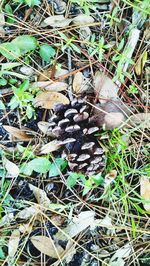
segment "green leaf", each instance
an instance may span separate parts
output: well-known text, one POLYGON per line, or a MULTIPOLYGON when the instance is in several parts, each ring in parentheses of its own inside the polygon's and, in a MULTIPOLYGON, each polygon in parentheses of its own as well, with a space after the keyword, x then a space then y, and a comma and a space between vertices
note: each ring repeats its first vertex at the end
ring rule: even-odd
POLYGON ((5 11, 8 15, 7 16, 7 21, 6 19, 7 23, 14 24, 15 21, 13 11, 10 5, 8 4, 6 4, 4 9, 5 11))
POLYGON ((67 180, 67 185, 69 188, 73 187, 76 183, 79 177, 79 174, 75 173, 73 173, 71 172, 68 177, 67 180))
POLYGON ((55 158, 55 163, 52 163, 50 167, 49 176, 50 177, 52 177, 60 175, 60 171, 61 172, 65 169, 67 165, 67 161, 63 160, 65 159, 58 158, 56 160, 55 158))
POLYGON ((3 259, 1 260, 5 259, 5 255, 3 251, 2 247, 0 247, 0 259, 3 259))
POLYGON ((31 107, 33 106, 27 105, 26 112, 26 116, 27 114, 28 119, 31 119, 33 115, 34 109, 31 107))
POLYGON ((12 60, 16 59, 21 56, 21 52, 20 49, 11 42, 12 43, 7 42, 0 45, 0 53, 5 57, 8 59, 12 60))
POLYGON ((5 106, 3 102, 0 100, 0 110, 5 110, 5 106))
POLYGON ((37 6, 41 3, 40 0, 12 0, 16 3, 27 4, 29 7, 37 5, 35 6, 37 6))
POLYGON ((0 78, 0 86, 5 86, 7 84, 7 80, 3 78, 0 78))
POLYGON ((92 179, 97 186, 101 185, 104 181, 104 179, 101 175, 101 173, 93 176, 92 175, 92 179))
POLYGON ((46 44, 44 44, 40 46, 40 50, 39 53, 41 57, 44 61, 48 62, 52 61, 50 59, 54 57, 56 53, 54 47, 53 49, 50 45, 46 44))
POLYGON ((14 39, 11 43, 17 47, 19 50, 20 48, 20 50, 22 54, 35 50, 37 46, 37 41, 35 37, 27 35, 21 35, 23 36, 19 36, 14 39))
POLYGON ((49 160, 47 158, 41 157, 40 158, 36 158, 32 160, 26 164, 23 165, 21 169, 21 172, 27 175, 31 175, 33 171, 34 171, 41 174, 44 173, 48 172, 50 168, 51 164, 49 160))
POLYGON ((23 64, 21 63, 16 62, 12 63, 2 63, 1 65, 1 69, 2 71, 7 70, 9 70, 21 65, 23 64))

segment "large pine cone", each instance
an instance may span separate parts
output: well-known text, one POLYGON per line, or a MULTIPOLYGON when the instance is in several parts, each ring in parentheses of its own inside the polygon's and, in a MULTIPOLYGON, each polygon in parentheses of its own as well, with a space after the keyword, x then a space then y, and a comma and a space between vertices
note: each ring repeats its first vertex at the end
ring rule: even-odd
POLYGON ((69 166, 71 170, 77 172, 81 172, 87 175, 92 175, 98 173, 102 171, 105 165, 105 160, 104 149, 100 148, 99 144, 95 135, 99 130, 99 128, 93 124, 90 120, 91 110, 90 106, 88 106, 84 100, 78 99, 74 99, 70 104, 66 105, 61 104, 57 104, 54 109, 54 115, 50 119, 50 124, 49 133, 59 140, 61 140, 63 145, 62 157, 68 161, 69 166))

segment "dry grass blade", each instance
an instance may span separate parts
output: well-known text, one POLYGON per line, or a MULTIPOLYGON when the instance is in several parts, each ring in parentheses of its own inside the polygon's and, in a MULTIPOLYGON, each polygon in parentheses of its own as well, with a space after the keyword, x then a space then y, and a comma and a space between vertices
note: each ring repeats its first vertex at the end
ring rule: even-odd
POLYGON ((65 104, 69 104, 69 99, 67 97, 60 93, 56 92, 44 92, 40 94, 35 98, 35 106, 37 107, 41 107, 45 109, 53 109, 56 104, 61 103, 65 104))
POLYGON ((34 246, 42 253, 49 256, 54 258, 58 258, 63 254, 64 250, 60 245, 54 243, 52 239, 48 237, 40 235, 38 236, 34 236, 30 238, 31 241, 34 246))
POLYGON ((24 130, 18 129, 18 128, 6 125, 3 125, 3 127, 6 131, 12 135, 12 137, 14 137, 20 140, 24 140, 28 141, 32 139, 32 137, 27 134, 24 130))

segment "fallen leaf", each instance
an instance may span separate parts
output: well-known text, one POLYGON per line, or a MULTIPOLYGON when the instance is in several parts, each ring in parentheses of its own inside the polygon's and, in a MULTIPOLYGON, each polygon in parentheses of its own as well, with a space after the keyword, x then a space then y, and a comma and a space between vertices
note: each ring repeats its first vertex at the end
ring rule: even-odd
POLYGON ((6 131, 12 135, 12 137, 14 137, 21 140, 25 140, 27 141, 32 139, 32 137, 27 134, 24 130, 18 129, 18 128, 6 125, 3 125, 3 127, 6 131))
POLYGON ((83 83, 84 77, 82 73, 83 72, 78 72, 74 75, 73 84, 73 92, 77 94, 81 92, 81 88, 83 83))
POLYGON ((30 239, 33 245, 42 253, 53 258, 59 258, 62 254, 64 251, 64 249, 59 245, 55 243, 54 242, 51 238, 50 238, 46 236, 39 235, 35 236, 32 236, 30 239))
POLYGON ((74 20, 72 20, 75 25, 79 25, 80 26, 84 25, 91 24, 94 22, 94 18, 91 16, 83 14, 81 14, 79 15, 74 18, 72 19, 74 20))
POLYGON ((27 66, 23 66, 20 68, 20 72, 25 75, 30 76, 32 76, 34 73, 34 71, 31 67, 27 66))
POLYGON ((23 220, 27 220, 34 217, 35 215, 36 217, 39 213, 39 209, 35 206, 30 206, 32 207, 27 207, 22 210, 21 211, 17 213, 16 218, 23 219, 23 220))
POLYGON ((41 147, 40 153, 43 154, 48 154, 57 150, 61 147, 61 141, 55 140, 54 140, 50 142, 41 147))
POLYGON ((144 67, 147 60, 147 51, 144 51, 140 56, 137 61, 135 65, 135 71, 137 75, 141 75, 142 72, 144 67))
MULTIPOLYGON (((129 243, 126 244, 117 250, 113 256, 111 258, 109 263, 115 262, 116 259, 117 261, 119 257, 119 259, 126 258, 130 255, 130 254, 132 251, 132 245, 129 243)), ((109 264, 112 265, 114 264, 109 264)))
POLYGON ((98 70, 95 74, 93 82, 95 92, 98 96, 101 103, 105 103, 108 99, 115 99, 115 101, 118 97, 118 88, 116 84, 106 75, 103 73, 99 71, 98 70))
POLYGON ((12 213, 9 213, 3 216, 0 220, 0 227, 4 226, 5 224, 5 226, 11 223, 14 219, 14 213, 10 212, 12 213))
POLYGON ((44 207, 46 208, 50 206, 50 202, 51 203, 49 198, 47 196, 45 191, 31 184, 29 184, 29 187, 32 192, 33 190, 33 193, 38 203, 39 204, 44 207))
POLYGON ((104 116, 104 120, 103 125, 106 130, 112 130, 121 126, 126 119, 125 120, 125 115, 121 112, 113 112, 109 113, 104 116))
POLYGON ((68 84, 64 82, 55 82, 51 80, 47 81, 42 81, 34 83, 33 82, 33 87, 42 88, 43 88, 48 91, 55 91, 57 92, 66 90, 68 86, 68 84))
POLYGON ((69 238, 73 238, 74 237, 78 235, 78 234, 84 230, 89 226, 90 226, 94 223, 94 219, 95 213, 92 211, 83 211, 77 216, 79 217, 74 217, 72 222, 63 230, 64 234, 61 232, 56 233, 55 238, 56 239, 63 240, 67 240, 68 238, 67 236, 69 236, 69 238))
POLYGON ((146 202, 144 203, 143 204, 145 210, 149 212, 150 212, 150 178, 146 177, 147 176, 142 176, 140 179, 140 193, 142 197, 146 202))
POLYGON ((69 99, 67 97, 60 93, 56 92, 42 92, 42 93, 38 95, 35 99, 35 106, 38 107, 40 106, 41 107, 45 109, 53 109, 56 104, 61 103, 65 104, 69 104, 69 99))
MULTIPOLYGON (((112 261, 110 260, 108 265, 111 266, 119 266, 117 265, 121 266, 124 266, 125 265, 125 261, 121 258, 118 258, 114 261, 112 261)), ((105 263, 104 265, 106 265, 105 263)))
POLYGON ((67 69, 59 68, 61 69, 57 69, 55 73, 54 77, 57 78, 64 76, 67 74, 68 74, 68 70, 67 69))
POLYGON ((14 258, 15 255, 18 249, 18 247, 20 239, 20 231, 18 229, 14 229, 16 230, 13 230, 8 243, 8 254, 9 258, 14 258))
POLYGON ((129 118, 129 119, 128 123, 133 126, 137 126, 136 125, 141 127, 144 128, 149 128, 150 126, 150 113, 139 113, 137 114, 131 115, 129 118))
MULTIPOLYGON (((45 81, 51 80, 50 79, 52 72, 52 68, 50 68, 52 67, 48 68, 41 72, 40 73, 38 77, 38 82, 45 81)), ((35 83, 37 82, 33 83, 33 84, 37 84, 35 83)))
POLYGON ((19 229, 19 230, 22 234, 26 234, 26 233, 30 234, 32 230, 32 224, 30 223, 23 223, 25 224, 20 224, 19 229))
POLYGON ((6 169, 9 175, 9 177, 18 177, 19 173, 19 169, 17 165, 6 158, 4 158, 3 161, 4 166, 6 169))
POLYGON ((71 23, 72 19, 68 19, 66 18, 62 15, 53 15, 55 16, 51 16, 45 19, 44 22, 45 24, 55 28, 61 28, 66 27, 71 23))
POLYGON ((45 134, 49 133, 48 132, 49 126, 49 122, 41 121, 39 121, 38 124, 38 128, 45 134))
POLYGON ((117 176, 117 171, 116 170, 112 170, 105 176, 104 185, 106 189, 110 184, 111 183, 112 183, 117 176))

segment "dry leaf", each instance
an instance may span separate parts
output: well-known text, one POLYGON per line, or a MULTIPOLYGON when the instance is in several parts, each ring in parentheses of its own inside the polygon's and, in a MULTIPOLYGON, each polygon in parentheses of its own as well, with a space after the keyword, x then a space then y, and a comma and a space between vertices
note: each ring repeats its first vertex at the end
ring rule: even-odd
POLYGON ((117 176, 117 171, 115 170, 111 170, 105 177, 105 182, 104 187, 107 188, 110 184, 117 176))
POLYGON ((50 201, 48 197, 47 196, 45 191, 31 184, 29 184, 29 187, 32 192, 33 190, 33 193, 38 203, 39 204, 44 207, 46 208, 49 207, 51 202, 50 201))
POLYGON ((144 67, 147 60, 147 51, 144 51, 140 56, 135 65, 135 71, 137 75, 141 75, 142 72, 144 67))
POLYGON ((50 142, 41 147, 40 153, 43 154, 48 154, 57 150, 61 147, 61 141, 55 140, 54 140, 50 142))
POLYGON ((23 219, 23 220, 27 220, 33 217, 33 216, 37 216, 38 213, 39 215, 39 209, 35 206, 30 206, 32 207, 27 207, 22 210, 21 211, 17 213, 16 218, 23 219))
POLYGON ((137 125, 138 127, 138 125, 143 128, 149 128, 150 126, 150 113, 139 113, 137 114, 131 115, 129 119, 129 122, 128 123, 133 126, 137 125))
POLYGON ((140 193, 142 197, 145 201, 148 201, 145 203, 143 203, 143 205, 146 211, 150 212, 150 178, 146 177, 147 176, 142 176, 140 180, 140 193))
POLYGON ((59 28, 66 27, 71 23, 72 19, 68 19, 66 18, 62 15, 53 15, 55 16, 51 16, 45 19, 44 22, 45 24, 55 28, 59 28))
POLYGON ((75 25, 80 25, 78 26, 90 24, 94 22, 94 18, 90 16, 83 14, 81 14, 79 15, 74 18, 72 19, 74 20, 72 20, 75 25))
POLYGON ((79 30, 80 39, 83 40, 89 40, 92 33, 89 27, 87 26, 83 27, 82 26, 79 30))
POLYGON ((92 211, 83 211, 77 216, 79 217, 74 217, 72 222, 65 228, 64 229, 63 231, 65 234, 59 231, 55 236, 55 239, 62 240, 66 240, 69 238, 67 237, 68 235, 70 239, 76 236, 81 232, 86 229, 86 228, 94 223, 94 219, 95 213, 92 211))
POLYGON ((9 177, 18 177, 19 173, 19 169, 17 165, 14 163, 10 161, 6 158, 4 158, 3 161, 4 166, 6 169, 9 175, 9 177))
POLYGON ((3 125, 3 127, 6 131, 12 135, 12 137, 14 137, 18 139, 28 141, 26 140, 30 140, 33 138, 27 134, 24 130, 18 129, 18 128, 6 125, 3 125))
POLYGON ((39 121, 38 123, 38 127, 44 134, 48 134, 47 133, 49 126, 49 122, 41 121, 39 121))
POLYGON ((67 69, 59 68, 61 69, 57 69, 55 73, 54 77, 57 78, 64 76, 67 74, 68 74, 68 70, 67 69))
POLYGON ((19 230, 22 234, 26 234, 26 233, 30 234, 32 230, 32 224, 30 223, 25 224, 24 222, 24 224, 20 224, 19 229, 19 230))
POLYGON ((121 126, 126 119, 125 120, 125 115, 121 112, 111 112, 113 113, 109 113, 104 116, 104 125, 105 129, 110 130, 114 130, 112 129, 117 128, 121 126))
POLYGON ((9 213, 5 215, 0 219, 0 227, 5 226, 3 225, 7 226, 6 225, 11 223, 14 219, 14 213, 9 213))
MULTIPOLYGON (((128 242, 128 243, 123 246, 117 250, 113 256, 112 256, 110 261, 109 263, 114 261, 119 258, 125 258, 129 257, 129 256, 132 251, 132 247, 131 243, 128 242)), ((108 264, 111 265, 113 264, 108 264)))
POLYGON ((30 76, 32 76, 34 74, 34 70, 30 67, 26 66, 22 66, 20 69, 20 72, 25 75, 30 76))
POLYGON ((44 92, 40 94, 35 98, 35 106, 38 107, 40 106, 41 107, 45 109, 53 109, 56 104, 61 103, 65 104, 69 104, 69 99, 67 97, 60 93, 56 92, 44 92))
POLYGON ((31 85, 34 87, 41 88, 45 88, 43 89, 50 91, 55 91, 57 92, 66 90, 68 86, 68 84, 64 82, 55 82, 51 80, 47 80, 49 81, 42 81, 36 82, 31 85))
POLYGON ((51 238, 45 236, 39 235, 35 236, 32 236, 30 239, 32 243, 40 252, 53 258, 59 258, 62 254, 64 251, 64 249, 59 245, 55 243, 54 242, 51 238))
POLYGON ((78 72, 74 75, 73 84, 73 92, 77 94, 80 92, 81 92, 81 88, 84 78, 83 74, 81 73, 83 72, 78 72))
POLYGON ((115 99, 115 101, 118 97, 118 88, 116 84, 106 75, 103 73, 99 71, 98 70, 95 74, 93 82, 95 93, 99 96, 99 100, 101 103, 105 103, 108 99, 115 99))
MULTIPOLYGON (((52 67, 48 68, 41 72, 40 73, 38 77, 38 82, 43 81, 51 80, 50 79, 52 72, 52 68, 50 68, 52 67)), ((34 84, 36 84, 35 82, 34 84)))
POLYGON ((20 239, 20 232, 17 228, 16 230, 13 230, 10 238, 8 244, 8 254, 9 258, 14 258, 15 255, 17 251, 20 239))

